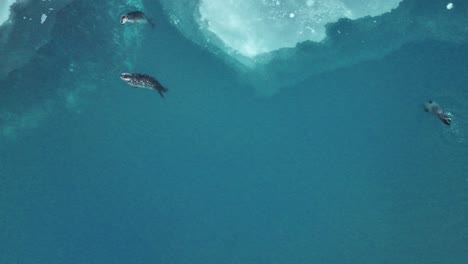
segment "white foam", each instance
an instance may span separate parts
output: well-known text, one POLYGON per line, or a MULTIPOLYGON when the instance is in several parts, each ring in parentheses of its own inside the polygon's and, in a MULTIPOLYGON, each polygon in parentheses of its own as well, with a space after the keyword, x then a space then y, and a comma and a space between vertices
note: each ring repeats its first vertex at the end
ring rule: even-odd
POLYGON ((340 17, 354 19, 370 15, 374 16, 385 13, 398 6, 401 0, 284 0, 280 1, 272 0, 253 1, 249 0, 226 1, 222 0, 200 0, 199 11, 201 19, 201 28, 210 34, 204 34, 208 38, 213 33, 229 48, 235 50, 246 57, 253 57, 259 54, 287 47, 294 47, 297 43, 309 40, 319 42, 325 38, 325 24, 337 21, 340 17))
POLYGON ((448 3, 446 7, 449 11, 450 10, 454 7, 453 3, 448 3))
POLYGON ((10 13, 10 7, 14 2, 15 4, 16 0, 0 0, 0 25, 1 25, 6 21, 8 20, 10 13))

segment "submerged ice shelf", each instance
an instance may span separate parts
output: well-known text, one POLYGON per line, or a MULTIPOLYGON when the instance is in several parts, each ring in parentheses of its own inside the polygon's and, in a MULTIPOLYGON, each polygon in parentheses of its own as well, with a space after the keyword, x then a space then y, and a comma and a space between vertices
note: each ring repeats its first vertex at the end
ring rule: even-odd
MULTIPOLYGON (((94 2, 74 0, 48 1, 21 1, 12 8, 9 22, 0 28, 0 87, 0 91, 4 100, 0 105, 0 146, 2 139, 13 140, 19 135, 45 124, 50 117, 64 110, 76 113, 80 113, 96 89, 98 83, 107 81, 97 77, 97 73, 105 72, 108 68, 91 61, 85 52, 77 52, 81 49, 85 49, 91 54, 101 54, 102 47, 108 47, 114 51, 111 58, 107 58, 113 65, 118 63, 123 67, 131 69, 136 56, 123 52, 128 50, 129 46, 136 49, 140 46, 141 42, 135 39, 142 39, 139 29, 132 27, 122 28, 119 23, 101 23, 98 29, 91 31, 86 30, 87 20, 82 19, 84 11, 78 12, 72 10, 108 10, 102 14, 110 20, 127 7, 122 3, 106 2, 94 2), (35 78, 30 76, 40 76, 40 87, 46 89, 35 89, 34 98, 23 95, 24 89, 37 88, 35 84, 35 78), (86 72, 79 81, 75 81, 77 71, 86 72), (48 73, 51 63, 53 61, 55 72, 52 77, 48 73), (79 28, 82 30, 69 31, 70 28, 79 28), (89 35, 100 30, 100 34, 89 35), (63 50, 64 46, 72 48, 63 50), (103 45, 95 45, 96 41, 103 45), (66 15, 69 20, 62 18, 66 15)), ((142 0, 129 0, 134 6, 143 9, 142 0)), ((1 4, 6 3, 1 0, 1 4)))
POLYGON ((228 48, 232 49, 244 56, 251 57, 283 48, 293 47, 298 43, 309 40, 319 42, 326 38, 325 25, 336 21, 341 18, 356 19, 367 16, 376 16, 388 12, 397 7, 401 0, 378 1, 336 0, 267 0, 259 1, 243 0, 235 1, 201 0, 198 10, 200 17, 199 21, 200 27, 207 38, 216 37, 228 48))
POLYGON ((4 22, 8 20, 10 13, 10 7, 14 2, 15 4, 16 0, 3 0, 1 1, 0 2, 0 25, 4 23, 4 22))
POLYGON ((425 3, 426 14, 421 15, 421 0, 398 0, 384 1, 356 0, 267 0, 257 1, 241 0, 237 1, 203 0, 198 1, 184 0, 161 0, 162 5, 170 21, 184 36, 227 62, 241 74, 248 84, 253 86, 260 94, 269 96, 278 92, 281 88, 290 86, 316 74, 356 64, 363 61, 381 58, 409 43, 430 39, 447 42, 459 43, 465 41, 468 37, 464 21, 468 18, 463 14, 467 7, 459 4, 449 12, 446 12, 446 3, 425 3))

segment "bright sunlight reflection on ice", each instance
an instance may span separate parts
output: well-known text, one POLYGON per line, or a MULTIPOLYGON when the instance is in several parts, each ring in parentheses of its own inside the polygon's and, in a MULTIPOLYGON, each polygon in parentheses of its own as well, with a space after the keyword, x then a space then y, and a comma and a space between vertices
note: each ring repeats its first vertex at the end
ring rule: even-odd
POLYGON ((257 1, 247 0, 228 1, 220 0, 201 0, 199 8, 202 24, 202 28, 216 35, 226 46, 235 50, 245 56, 249 57, 286 47, 294 47, 298 42, 302 42, 307 40, 320 41, 325 38, 325 24, 334 22, 341 18, 348 18, 355 19, 369 15, 379 15, 397 7, 401 0, 387 0, 383 1, 369 0, 261 0, 257 1))

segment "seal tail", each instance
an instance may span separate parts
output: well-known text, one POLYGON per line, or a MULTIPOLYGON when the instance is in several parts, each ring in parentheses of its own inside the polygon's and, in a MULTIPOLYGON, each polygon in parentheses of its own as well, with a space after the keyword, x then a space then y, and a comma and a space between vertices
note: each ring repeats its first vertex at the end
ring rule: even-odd
POLYGON ((159 93, 162 98, 164 98, 164 92, 165 94, 168 90, 167 88, 161 85, 159 85, 156 89, 158 93, 159 93))
POLYGON ((155 28, 155 24, 153 23, 152 19, 151 19, 146 16, 145 15, 146 19, 150 25, 153 30, 155 28))

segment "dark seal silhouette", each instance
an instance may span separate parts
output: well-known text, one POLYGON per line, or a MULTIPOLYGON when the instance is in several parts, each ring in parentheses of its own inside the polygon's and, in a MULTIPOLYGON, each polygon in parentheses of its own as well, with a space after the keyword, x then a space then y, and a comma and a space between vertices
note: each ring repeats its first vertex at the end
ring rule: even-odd
POLYGON ((162 85, 153 77, 146 74, 134 73, 122 73, 120 76, 121 79, 126 82, 130 85, 134 87, 141 88, 145 88, 155 90, 159 93, 161 97, 164 97, 164 92, 165 94, 168 90, 168 89, 162 85))
POLYGON ((435 102, 431 100, 430 100, 424 104, 425 111, 428 112, 432 113, 438 117, 444 124, 449 125, 451 124, 451 117, 443 111, 441 107, 435 102))
POLYGON ((121 24, 130 23, 148 23, 150 24, 152 28, 154 28, 154 24, 151 19, 146 16, 143 12, 139 11, 132 11, 134 12, 130 12, 121 16, 120 22, 121 24))

